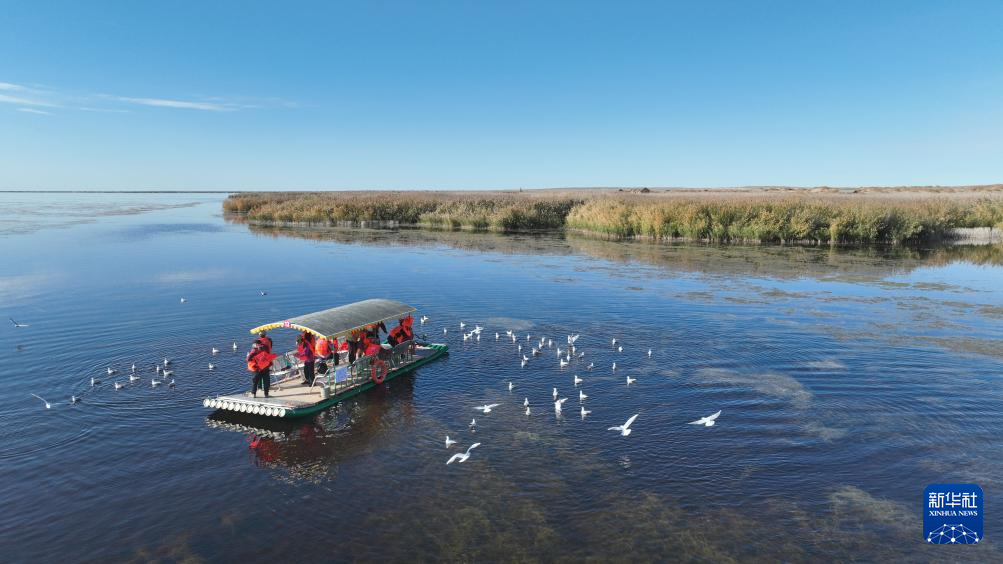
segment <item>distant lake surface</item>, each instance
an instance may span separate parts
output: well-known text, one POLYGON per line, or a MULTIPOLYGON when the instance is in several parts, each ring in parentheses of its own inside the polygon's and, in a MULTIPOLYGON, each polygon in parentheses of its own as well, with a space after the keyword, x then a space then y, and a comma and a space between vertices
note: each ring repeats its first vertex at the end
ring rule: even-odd
MULTIPOLYGON (((222 194, 0 194, 0 312, 5 322, 0 347, 0 559, 11 562, 140 560, 331 561, 686 560, 890 560, 895 561, 998 560, 1003 521, 1003 250, 999 246, 926 249, 858 249, 611 242, 557 235, 505 235, 453 232, 264 228, 229 221, 221 215, 222 194), (203 398, 250 388, 244 360, 253 326, 372 297, 398 298, 431 318, 418 332, 450 346, 449 356, 309 419, 288 422, 214 413, 201 407, 203 398), (977 483, 986 494, 985 541, 973 547, 928 546, 922 528, 922 490, 931 483, 977 483), (171 358, 177 387, 151 387, 154 364, 171 358), (561 369, 556 353, 573 333, 584 357, 561 369), (519 361, 543 336, 554 342, 523 368, 519 361), (480 341, 462 341, 459 322, 485 327, 480 341), (452 453, 481 442, 466 463, 444 465, 452 453), (628 438, 606 429, 639 413, 628 438), (719 410, 723 412, 713 428, 687 424, 719 410), (570 398, 556 417, 551 393, 570 398), (501 405, 486 416, 472 409, 487 402, 501 405), (127 383, 133 362, 143 378, 127 383), (15 329, 7 316, 30 326, 15 329), (445 435, 459 442, 447 450, 445 435)), ((277 349, 291 349, 294 334, 274 331, 277 349)))

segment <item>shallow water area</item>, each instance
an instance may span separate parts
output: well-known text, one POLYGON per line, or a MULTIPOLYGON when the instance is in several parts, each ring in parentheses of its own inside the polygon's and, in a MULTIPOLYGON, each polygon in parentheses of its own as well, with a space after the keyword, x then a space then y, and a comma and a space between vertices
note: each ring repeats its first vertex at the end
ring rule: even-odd
MULTIPOLYGON (((29 327, 4 327, 0 374, 8 389, 0 401, 0 539, 8 561, 93 560, 318 558, 340 560, 619 560, 780 560, 847 559, 914 561, 998 558, 1002 469, 1003 251, 999 246, 909 250, 613 242, 565 236, 257 227, 226 220, 217 194, 0 194, 0 313, 29 327), (209 412, 201 399, 249 387, 243 360, 252 326, 371 297, 388 297, 412 304, 431 319, 417 331, 450 346, 449 356, 307 420, 279 421, 209 412), (962 553, 924 543, 920 502, 926 484, 978 483, 987 496, 986 540, 962 553), (176 387, 152 386, 153 365, 171 358, 176 387), (556 350, 573 333, 584 356, 561 368, 556 350), (485 327, 480 340, 463 341, 459 322, 485 327), (519 361, 543 336, 554 342, 522 367, 519 361), (452 453, 481 442, 465 463, 445 465, 452 453), (639 413, 629 437, 606 430, 639 413), (723 413, 712 428, 687 424, 719 410, 723 413), (557 417, 551 395, 554 386, 567 401, 557 417), (472 409, 486 403, 501 404, 488 415, 472 409), (142 378, 127 381, 133 362, 142 378), (447 450, 445 435, 460 441, 447 450)), ((277 347, 290 348, 294 335, 275 331, 277 347)))

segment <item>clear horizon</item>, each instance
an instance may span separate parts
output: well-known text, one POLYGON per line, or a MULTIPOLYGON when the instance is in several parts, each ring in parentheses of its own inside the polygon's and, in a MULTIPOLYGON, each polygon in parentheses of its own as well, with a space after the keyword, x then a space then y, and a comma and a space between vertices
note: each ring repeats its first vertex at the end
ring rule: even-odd
POLYGON ((905 186, 963 186, 1001 183, 1003 111, 996 95, 1003 86, 1003 42, 998 41, 1003 2, 828 3, 521 3, 489 4, 376 2, 357 5, 301 2, 273 6, 240 2, 148 4, 109 2, 101 6, 65 1, 7 6, 0 52, 0 190, 217 191, 306 190, 462 190, 576 187, 905 186))

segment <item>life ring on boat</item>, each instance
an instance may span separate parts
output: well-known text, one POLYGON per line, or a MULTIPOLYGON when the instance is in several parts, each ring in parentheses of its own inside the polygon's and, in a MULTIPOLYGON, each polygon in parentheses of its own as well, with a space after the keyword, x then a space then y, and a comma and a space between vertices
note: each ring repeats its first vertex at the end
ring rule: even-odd
POLYGON ((385 361, 375 358, 371 364, 371 379, 377 384, 381 384, 383 383, 388 372, 388 367, 385 361))

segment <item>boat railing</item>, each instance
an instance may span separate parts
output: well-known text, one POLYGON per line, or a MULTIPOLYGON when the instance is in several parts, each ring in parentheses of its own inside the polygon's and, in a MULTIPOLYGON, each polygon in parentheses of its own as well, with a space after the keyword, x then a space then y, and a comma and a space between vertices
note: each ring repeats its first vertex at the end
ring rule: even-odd
POLYGON ((383 361, 387 366, 387 371, 396 370, 414 361, 415 347, 412 341, 407 341, 389 349, 384 349, 383 353, 373 356, 362 356, 345 368, 344 377, 340 381, 337 375, 337 369, 332 369, 324 383, 324 391, 328 396, 337 394, 362 384, 372 378, 374 363, 383 361))

